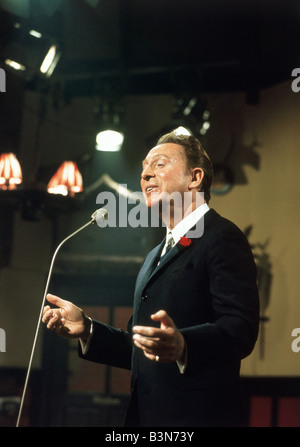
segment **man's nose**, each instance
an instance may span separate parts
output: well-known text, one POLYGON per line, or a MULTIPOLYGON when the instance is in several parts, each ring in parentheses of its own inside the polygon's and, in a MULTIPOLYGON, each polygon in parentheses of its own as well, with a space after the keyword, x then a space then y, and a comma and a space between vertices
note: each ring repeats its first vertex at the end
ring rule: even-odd
POLYGON ((147 181, 148 180, 155 175, 153 171, 150 166, 148 166, 144 168, 142 172, 141 177, 142 179, 147 181))

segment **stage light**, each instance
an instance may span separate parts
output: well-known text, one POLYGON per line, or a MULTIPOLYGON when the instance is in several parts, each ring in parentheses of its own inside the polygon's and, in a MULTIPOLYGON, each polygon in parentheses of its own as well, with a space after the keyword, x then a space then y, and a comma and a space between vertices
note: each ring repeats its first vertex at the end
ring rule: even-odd
POLYGON ((25 71, 26 69, 27 68, 23 65, 13 60, 9 59, 5 59, 5 64, 10 67, 14 69, 14 70, 18 70, 25 71))
POLYGON ((29 30, 29 34, 33 36, 34 37, 38 38, 42 38, 42 34, 39 32, 35 30, 29 30))
POLYGON ((181 126, 180 126, 173 131, 178 135, 192 135, 191 131, 185 127, 181 126))
POLYGON ((186 96, 175 98, 172 110, 172 116, 171 121, 169 125, 173 127, 177 126, 185 128, 190 135, 198 136, 202 136, 206 134, 210 127, 210 112, 207 108, 204 101, 193 96, 186 96))
POLYGON ((210 127, 210 122, 208 121, 204 121, 201 127, 199 132, 200 132, 201 135, 205 135, 208 130, 210 127))
POLYGON ((95 114, 96 122, 99 123, 96 136, 96 150, 100 151, 104 151, 117 152, 121 150, 124 140, 124 134, 122 124, 121 124, 123 112, 123 108, 119 101, 115 99, 103 99, 97 108, 95 114))
POLYGON ((52 194, 60 194, 64 196, 71 195, 69 196, 73 197, 75 193, 83 192, 83 186, 82 177, 76 163, 71 161, 65 161, 59 168, 53 176, 48 184, 47 191, 52 194))
POLYGON ((203 99, 188 95, 182 95, 175 97, 172 107, 170 121, 156 133, 148 138, 147 137, 146 143, 149 147, 156 143, 159 138, 163 135, 172 132, 174 132, 179 135, 190 135, 199 138, 207 133, 210 128, 210 112, 206 105, 206 103, 203 99))
POLYGON ((1 58, 8 68, 30 81, 36 76, 43 76, 49 78, 53 73, 61 56, 61 52, 57 43, 51 37, 47 36, 36 29, 30 28, 20 23, 15 23, 6 39, 6 42, 2 44, 1 54, 1 58))
POLYGON ((99 132, 96 137, 96 149, 100 151, 108 151, 115 152, 120 151, 124 140, 124 134, 110 129, 99 132))
POLYGON ((186 117, 190 115, 193 109, 197 102, 197 99, 193 97, 189 99, 188 100, 186 104, 186 101, 184 101, 181 103, 185 106, 184 107, 182 111, 183 116, 187 116, 186 117))
POLYGON ((41 65, 40 69, 41 73, 45 74, 47 76, 45 77, 50 77, 52 74, 56 66, 59 59, 60 55, 57 51, 57 47, 53 44, 49 49, 41 65))
POLYGON ((210 120, 209 122, 210 115, 210 111, 206 109, 205 109, 202 115, 202 123, 201 123, 199 131, 200 135, 204 135, 206 134, 210 127, 210 120))

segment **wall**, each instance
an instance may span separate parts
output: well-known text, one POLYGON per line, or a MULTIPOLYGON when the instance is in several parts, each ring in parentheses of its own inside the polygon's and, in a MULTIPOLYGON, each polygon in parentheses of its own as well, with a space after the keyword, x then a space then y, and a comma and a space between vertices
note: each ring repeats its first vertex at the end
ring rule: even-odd
MULTIPOLYGON (((30 352, 41 306, 46 282, 46 277, 49 266, 52 243, 52 232, 50 222, 43 218, 38 222, 28 222, 23 220, 19 213, 15 213, 14 220, 11 224, 14 226, 12 250, 10 261, 10 265, 0 270, 0 326, 6 331, 6 353, 0 353, 0 366, 11 367, 27 367, 29 360, 30 352)), ((39 337, 33 367, 39 365, 40 353, 40 339, 39 337)))
POLYGON ((251 243, 270 241, 267 248, 272 266, 272 278, 270 302, 266 311, 269 321, 265 323, 254 352, 243 364, 242 372, 246 375, 277 376, 286 376, 299 375, 300 369, 299 363, 300 353, 294 353, 291 348, 292 339, 291 335, 292 329, 300 326, 300 309, 299 292, 300 288, 299 267, 300 263, 298 225, 300 216, 299 203, 299 184, 300 156, 299 152, 300 132, 299 122, 300 110, 300 96, 292 92, 289 82, 262 91, 258 106, 246 105, 244 95, 225 95, 221 99, 217 96, 211 97, 211 104, 215 104, 214 113, 217 125, 214 129, 214 144, 222 145, 234 125, 236 116, 238 127, 234 129, 241 135, 233 156, 246 159, 251 147, 255 141, 254 152, 259 156, 259 169, 245 163, 243 169, 248 183, 235 186, 226 196, 214 196, 211 205, 222 214, 236 222, 242 230, 252 223, 253 229, 249 239, 251 243))

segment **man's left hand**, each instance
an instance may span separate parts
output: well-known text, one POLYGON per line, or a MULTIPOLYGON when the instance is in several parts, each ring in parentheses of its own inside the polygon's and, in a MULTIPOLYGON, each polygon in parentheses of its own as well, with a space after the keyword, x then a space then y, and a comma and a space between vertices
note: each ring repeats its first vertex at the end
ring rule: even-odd
POLYGON ((163 309, 150 316, 153 321, 160 321, 160 328, 144 326, 134 326, 133 329, 134 334, 133 339, 136 346, 144 351, 144 355, 151 360, 155 360, 164 363, 168 363, 176 361, 182 362, 184 360, 185 342, 183 335, 179 332, 170 316, 163 309))

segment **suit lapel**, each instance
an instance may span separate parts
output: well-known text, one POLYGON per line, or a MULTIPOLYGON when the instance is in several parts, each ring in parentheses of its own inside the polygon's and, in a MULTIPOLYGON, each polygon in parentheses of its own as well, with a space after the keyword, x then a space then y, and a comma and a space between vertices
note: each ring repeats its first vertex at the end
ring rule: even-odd
POLYGON ((141 269, 137 278, 135 296, 140 297, 145 287, 150 280, 164 267, 171 262, 174 257, 178 255, 181 251, 187 249, 178 243, 166 254, 160 259, 160 254, 165 243, 165 237, 161 244, 152 251, 146 259, 145 263, 141 269))
POLYGON ((172 247, 172 249, 161 258, 159 264, 157 265, 156 266, 151 275, 150 278, 155 274, 163 267, 171 261, 184 247, 178 243, 172 247))
POLYGON ((160 244, 152 250, 146 258, 145 261, 140 270, 136 281, 136 286, 135 295, 139 297, 151 276, 156 267, 159 260, 160 254, 165 243, 165 237, 160 244))
MULTIPOLYGON (((159 258, 161 252, 165 243, 165 237, 159 246, 153 249, 146 258, 137 278, 136 285, 135 296, 140 297, 145 287, 149 281, 154 276, 164 267, 172 261, 172 259, 188 248, 183 246, 179 243, 178 243, 165 255, 160 259, 159 258)), ((214 209, 210 209, 204 216, 204 234, 207 227, 208 227, 217 214, 214 209)), ((193 244, 193 238, 192 241, 193 244)))

